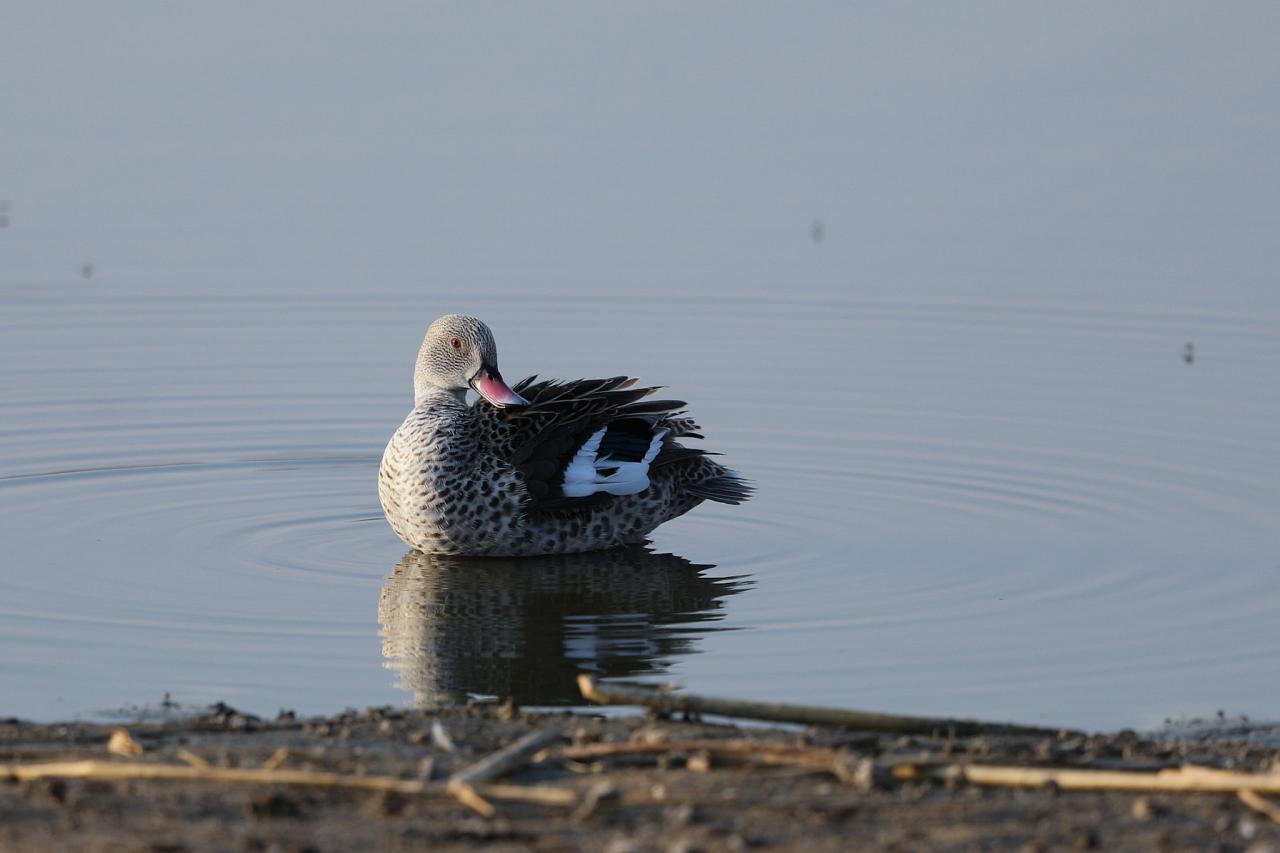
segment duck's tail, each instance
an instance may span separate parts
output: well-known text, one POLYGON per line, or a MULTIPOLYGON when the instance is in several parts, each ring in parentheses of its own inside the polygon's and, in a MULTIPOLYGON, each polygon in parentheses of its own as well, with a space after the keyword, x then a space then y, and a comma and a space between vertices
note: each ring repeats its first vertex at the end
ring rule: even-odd
POLYGON ((753 485, 736 472, 728 469, 723 469, 724 473, 710 478, 686 484, 684 487, 686 491, 698 497, 726 504, 735 505, 745 502, 752 496, 755 490, 753 485))

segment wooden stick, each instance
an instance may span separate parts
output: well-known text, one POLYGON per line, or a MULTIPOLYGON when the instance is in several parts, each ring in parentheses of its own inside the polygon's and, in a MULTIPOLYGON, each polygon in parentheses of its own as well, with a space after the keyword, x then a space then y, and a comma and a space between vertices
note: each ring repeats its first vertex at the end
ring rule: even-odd
POLYGON ((450 784, 448 788, 449 793, 461 803, 486 818, 492 818, 496 816, 496 810, 491 803, 479 794, 474 786, 465 784, 450 784))
POLYGON ((527 763, 530 758, 546 746, 561 739, 561 733, 553 728, 533 731, 510 744, 461 770, 453 774, 448 781, 452 783, 472 785, 490 781, 512 772, 527 763))
POLYGON ((601 802, 606 799, 616 797, 618 793, 616 788, 607 782, 598 782, 589 789, 581 804, 571 813, 570 818, 574 823, 582 823, 589 819, 596 810, 601 802))
POLYGON ((175 754, 178 758, 193 767, 205 770, 210 769, 211 765, 205 759, 186 749, 181 749, 175 754))
POLYGON ((285 746, 281 746, 274 751, 262 764, 262 769, 269 770, 277 770, 289 758, 290 754, 289 748, 285 746))
POLYGON ((826 767, 849 758, 847 753, 822 747, 808 747, 738 740, 699 739, 686 741, 597 743, 567 748, 560 753, 566 759, 583 761, 614 756, 683 753, 706 753, 723 757, 734 757, 759 760, 764 763, 826 767))
POLYGON ((516 741, 452 775, 445 784, 446 790, 464 804, 483 816, 490 818, 496 814, 494 808, 477 791, 478 785, 507 774, 524 765, 538 752, 551 743, 561 739, 561 733, 554 729, 544 729, 531 732, 516 741))
POLYGON ((1280 806, 1267 800, 1251 789, 1237 791, 1237 797, 1244 803, 1262 814, 1274 822, 1280 823, 1280 806))
POLYGON ((856 760, 849 752, 822 747, 801 746, 744 740, 702 739, 698 740, 651 742, 617 742, 597 743, 567 748, 560 753, 567 761, 587 761, 611 756, 684 753, 752 761, 767 765, 780 766, 830 773, 843 782, 866 784, 859 777, 856 760))
POLYGON ((488 797, 500 800, 517 801, 549 806, 570 807, 578 804, 578 794, 573 789, 536 785, 529 786, 497 783, 477 784, 476 790, 488 797))
MULTIPOLYGON (((310 770, 269 770, 250 768, 197 767, 180 765, 83 760, 79 761, 0 765, 0 777, 23 781, 45 778, 72 778, 102 780, 175 780, 180 781, 296 785, 320 787, 342 787, 416 795, 439 796, 453 795, 443 784, 374 776, 362 776, 310 770)), ((571 789, 534 786, 475 784, 477 794, 503 800, 522 801, 544 805, 571 806, 577 802, 577 794, 571 789)))
POLYGON ((560 752, 563 757, 580 761, 617 755, 659 754, 674 752, 707 752, 756 756, 768 754, 818 758, 825 760, 841 757, 842 753, 825 747, 802 746, 735 739, 698 739, 696 740, 644 742, 640 741, 602 742, 567 747, 560 752))
POLYGON ((690 694, 665 693, 649 688, 596 684, 590 676, 582 674, 578 676, 579 688, 584 698, 604 705, 639 705, 668 712, 679 711, 780 722, 848 727, 864 730, 909 734, 953 733, 958 736, 993 734, 1055 735, 1061 730, 1001 723, 906 716, 823 707, 707 697, 690 694))
POLYGON ((1054 785, 1063 790, 1155 791, 1171 792, 1234 793, 1249 791, 1260 793, 1280 793, 1280 772, 1260 774, 1218 770, 1194 766, 1150 772, 1097 770, 1082 768, 1056 768, 951 764, 932 767, 901 765, 894 768, 893 775, 900 780, 920 778, 957 779, 983 786, 1036 788, 1054 785))
POLYGON ((8 766, 0 770, 0 774, 20 781, 50 777, 80 778, 104 780, 155 779, 173 780, 344 787, 412 794, 427 794, 444 793, 420 782, 375 776, 361 776, 306 770, 206 767, 129 762, 125 763, 85 760, 8 766))

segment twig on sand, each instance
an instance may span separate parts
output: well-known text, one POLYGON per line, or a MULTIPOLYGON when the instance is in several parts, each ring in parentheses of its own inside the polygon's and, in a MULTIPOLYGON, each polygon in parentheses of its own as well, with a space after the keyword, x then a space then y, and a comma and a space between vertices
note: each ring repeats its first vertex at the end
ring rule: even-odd
POLYGON ((176 754, 178 758, 193 767, 206 770, 212 767, 204 758, 186 749, 180 749, 176 754))
POLYGON ((1237 792, 1237 797, 1244 803, 1265 816, 1274 822, 1280 823, 1280 806, 1264 798, 1252 789, 1245 789, 1237 792))
POLYGON ((262 784, 281 784, 326 787, 343 787, 411 794, 439 793, 423 783, 378 776, 360 776, 308 770, 268 770, 248 768, 201 767, 189 765, 181 765, 83 760, 79 761, 8 765, 0 774, 19 781, 51 777, 76 778, 102 780, 126 780, 149 779, 262 784))
POLYGON ((589 819, 603 801, 618 796, 618 790, 612 785, 605 782, 598 782, 590 788, 580 804, 570 815, 570 819, 576 823, 582 823, 589 819))
POLYGON ((751 701, 662 692, 648 688, 598 684, 588 675, 582 674, 578 676, 579 689, 584 698, 604 705, 639 705, 667 712, 704 713, 722 716, 803 724, 825 725, 904 734, 951 734, 965 736, 981 734, 1032 735, 1056 735, 1061 730, 1002 723, 895 715, 825 707, 751 701))
POLYGON ((560 754, 566 760, 581 761, 625 755, 666 755, 677 753, 703 754, 716 757, 752 761, 763 764, 804 768, 829 772, 843 781, 852 781, 856 774, 855 757, 844 751, 824 747, 802 746, 747 740, 699 739, 697 740, 645 742, 638 741, 595 743, 565 748, 560 754))
POLYGON ((461 802, 485 817, 493 817, 497 812, 478 792, 477 786, 507 774, 524 765, 537 753, 545 747, 561 738, 561 733, 553 728, 534 731, 452 775, 445 784, 446 790, 461 802))
POLYGON ((269 770, 276 770, 290 757, 290 749, 286 746, 281 746, 274 751, 262 764, 262 769, 269 770))
POLYGON ((1077 768, 1060 768, 953 764, 932 766, 902 764, 893 768, 892 777, 901 781, 925 778, 940 780, 958 780, 981 786, 1035 788, 1053 786, 1061 790, 1185 792, 1190 793, 1280 793, 1280 771, 1261 774, 1213 769, 1191 765, 1154 772, 1124 771, 1077 768))
POLYGON ((546 786, 542 785, 532 786, 496 783, 477 784, 473 787, 478 793, 488 798, 548 806, 569 807, 578 804, 578 794, 572 789, 546 786))
MULTIPOLYGON (((253 784, 271 784, 360 789, 414 795, 439 796, 457 796, 447 785, 379 776, 366 776, 309 770, 205 767, 137 762, 83 760, 79 761, 0 765, 0 777, 20 781, 48 778, 69 778, 111 781, 116 780, 164 780, 253 784)), ((470 784, 476 796, 557 806, 571 806, 577 804, 577 795, 572 789, 491 784, 482 784, 478 780, 470 784)))

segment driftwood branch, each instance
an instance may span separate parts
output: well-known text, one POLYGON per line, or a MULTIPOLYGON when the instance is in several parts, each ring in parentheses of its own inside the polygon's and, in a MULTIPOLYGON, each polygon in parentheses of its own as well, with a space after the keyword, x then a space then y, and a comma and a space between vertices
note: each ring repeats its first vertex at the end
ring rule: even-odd
MULTIPOLYGON (((377 776, 363 776, 306 770, 231 768, 88 760, 79 761, 0 765, 0 777, 23 781, 45 778, 72 778, 110 781, 119 780, 164 780, 253 784, 270 784, 357 789, 427 796, 454 796, 447 785, 377 776)), ((522 801, 544 805, 571 806, 577 804, 577 795, 572 789, 473 783, 473 789, 478 796, 502 800, 522 801)))
POLYGON ((24 765, 11 765, 4 768, 3 774, 20 781, 50 777, 79 778, 102 780, 131 780, 142 779, 227 782, 238 783, 301 785, 323 787, 342 787, 412 794, 429 794, 438 793, 422 783, 385 777, 349 775, 329 772, 304 770, 206 767, 179 765, 84 760, 24 765))
POLYGON ((1280 806, 1266 799, 1251 789, 1237 791, 1238 798, 1247 805, 1265 816, 1273 822, 1280 823, 1280 806))
POLYGON ((290 754, 289 748, 285 746, 281 746, 274 751, 273 754, 266 759, 261 766, 264 770, 274 770, 280 767, 289 758, 290 754))
POLYGON ((813 706, 708 697, 663 692, 648 688, 597 684, 589 675, 578 675, 578 686, 584 698, 604 705, 639 705, 667 712, 703 713, 721 716, 803 724, 835 726, 903 734, 952 734, 959 736, 998 734, 1055 735, 1061 730, 1001 723, 908 716, 813 706))
POLYGON ((189 765, 198 769, 207 770, 212 766, 202 757, 186 749, 180 749, 177 753, 177 757, 189 765))
POLYGON ((496 813, 492 805, 485 800, 476 786, 507 774, 523 766, 537 753, 550 744, 560 739, 560 733, 552 728, 532 732, 503 748, 452 775, 444 786, 458 800, 485 817, 493 817, 496 813))
POLYGON ((802 768, 830 773, 843 781, 857 781, 859 761, 848 752, 824 747, 802 746, 745 740, 709 739, 648 742, 603 742, 565 748, 560 754, 563 758, 573 761, 588 761, 616 756, 689 754, 695 756, 713 757, 720 760, 744 761, 767 765, 802 768))
POLYGON ((703 752, 728 755, 797 757, 827 760, 843 756, 839 751, 822 747, 802 746, 745 740, 711 739, 647 742, 643 741, 603 742, 567 747, 560 753, 566 758, 579 761, 621 755, 663 754, 675 752, 703 752))
POLYGON ((1189 765, 1179 768, 1151 772, 1010 766, 958 765, 924 766, 905 764, 893 768, 893 778, 904 781, 923 778, 965 781, 979 786, 1037 788, 1053 785, 1062 790, 1187 792, 1192 793, 1280 793, 1280 771, 1261 774, 1220 770, 1189 765))

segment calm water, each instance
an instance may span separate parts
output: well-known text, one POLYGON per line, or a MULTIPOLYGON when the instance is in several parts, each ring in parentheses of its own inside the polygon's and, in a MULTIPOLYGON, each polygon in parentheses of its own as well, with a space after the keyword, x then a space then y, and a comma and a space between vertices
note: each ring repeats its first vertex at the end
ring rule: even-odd
POLYGON ((83 5, 74 15, 16 10, 0 34, 0 713, 45 719, 100 715, 138 703, 224 701, 262 714, 514 694, 529 705, 572 702, 574 672, 680 683, 710 694, 1099 727, 1156 725, 1164 718, 1225 712, 1274 719, 1280 706, 1280 214, 1280 75, 1273 4, 1132 6, 1100 17, 985 6, 948 20, 934 9, 783 8, 543 12, 404 9, 355 19, 325 3, 225 12, 83 5), (553 560, 466 562, 409 555, 382 520, 374 488, 380 450, 410 405, 412 361, 428 321, 449 310, 480 314, 494 328, 506 377, 633 374, 689 402, 715 450, 757 482, 758 497, 742 507, 706 506, 658 530, 649 549, 553 560))
POLYGON ((467 563, 408 554, 381 519, 373 483, 381 446, 409 404, 411 364, 424 321, 422 292, 270 298, 225 292, 171 298, 93 282, 4 290, 0 537, 7 546, 0 601, 4 712, 39 717, 88 714, 164 695, 189 703, 220 700, 266 712, 284 706, 311 711, 461 694, 518 695, 532 704, 569 701, 574 668, 679 681, 704 692, 914 711, 1102 725, 1154 723, 1164 716, 1217 710, 1265 715, 1280 698, 1277 557, 1280 510, 1280 347, 1276 317, 1163 309, 887 302, 790 294, 723 301, 669 293, 660 300, 495 293, 432 297, 490 318, 507 374, 634 371, 691 399, 713 445, 759 483, 759 498, 741 507, 707 506, 657 531, 652 550, 547 561, 467 563), (661 327, 662 339, 618 335, 593 319, 602 304, 630 318, 627 328, 661 327), (1185 341, 1195 340, 1194 364, 1183 359, 1185 341))

